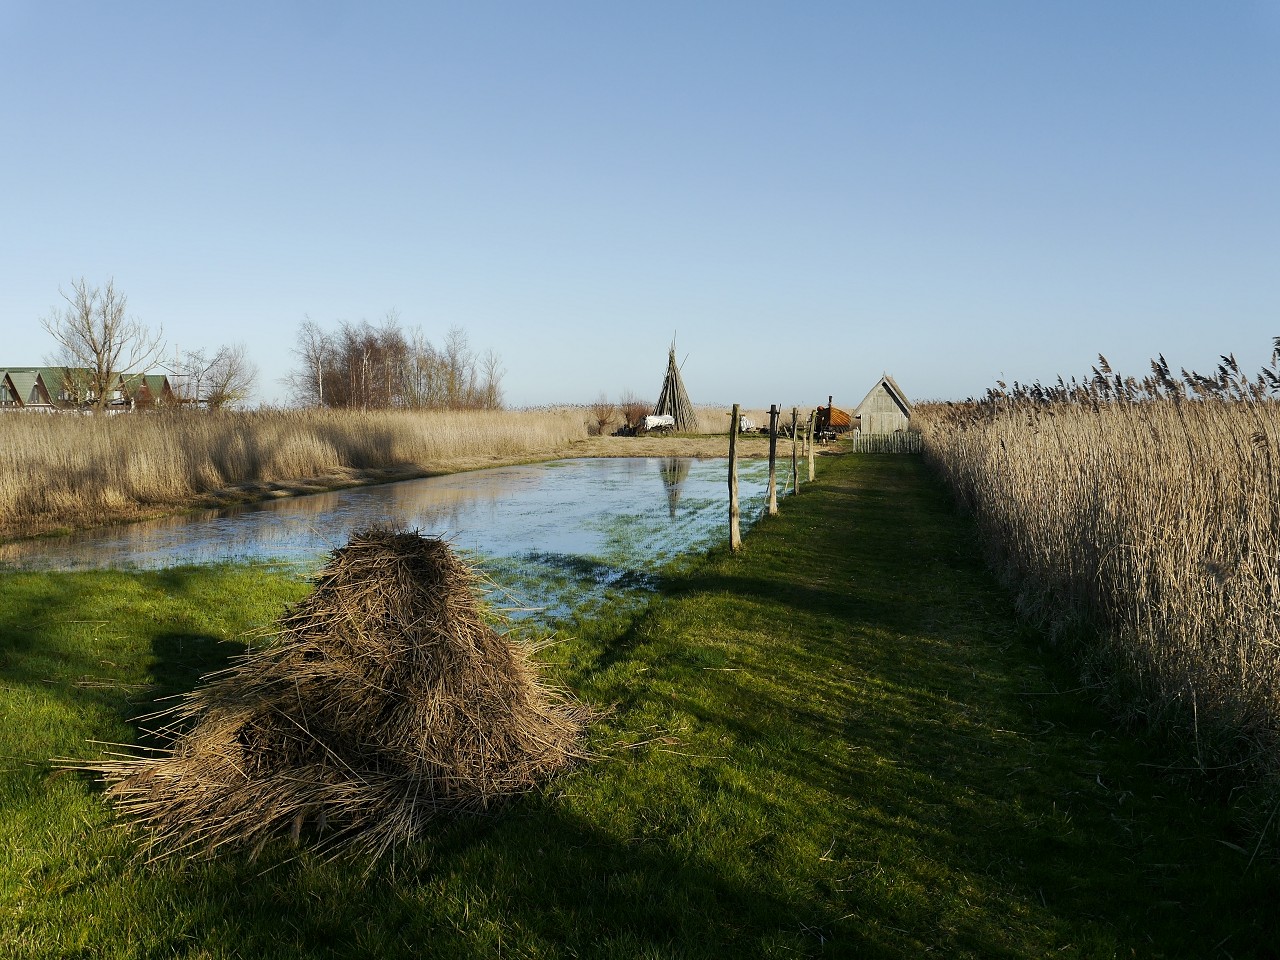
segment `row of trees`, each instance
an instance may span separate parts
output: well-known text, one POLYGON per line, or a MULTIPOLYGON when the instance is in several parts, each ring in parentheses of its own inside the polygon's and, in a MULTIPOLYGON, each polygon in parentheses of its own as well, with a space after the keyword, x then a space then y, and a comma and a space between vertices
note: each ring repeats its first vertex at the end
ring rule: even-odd
MULTIPOLYGON (((326 330, 307 318, 300 327, 294 352, 300 364, 284 381, 295 404, 354 409, 499 409, 502 405, 500 358, 491 351, 477 357, 461 327, 450 328, 441 346, 435 346, 415 327, 406 333, 392 310, 380 324, 339 322, 334 330, 326 330)), ((156 366, 164 370, 178 401, 215 410, 244 403, 257 387, 258 373, 243 344, 223 345, 214 350, 194 349, 168 356, 161 328, 153 331, 126 313, 127 297, 110 282, 96 288, 81 277, 68 291, 58 290, 65 303, 40 321, 58 346, 46 362, 65 370, 69 389, 86 405, 103 409, 111 403, 121 374, 144 373, 156 366)))
POLYGON ((477 358, 462 328, 452 327, 439 347, 433 345, 417 327, 405 332, 395 311, 390 311, 380 324, 341 322, 329 332, 307 318, 300 327, 294 352, 301 365, 286 381, 295 402, 337 408, 368 409, 499 409, 502 405, 501 379, 504 373, 498 356, 491 351, 477 358))
POLYGON ((153 331, 127 313, 127 296, 115 288, 113 279, 97 288, 82 278, 71 283, 70 291, 58 291, 66 304, 51 311, 40 323, 55 341, 56 348, 46 361, 63 369, 65 382, 58 387, 71 393, 77 402, 92 408, 105 409, 113 402, 121 374, 142 374, 157 366, 165 370, 177 400, 215 410, 247 401, 255 389, 258 373, 243 344, 223 345, 212 351, 200 349, 177 352, 167 361, 162 327, 153 331))

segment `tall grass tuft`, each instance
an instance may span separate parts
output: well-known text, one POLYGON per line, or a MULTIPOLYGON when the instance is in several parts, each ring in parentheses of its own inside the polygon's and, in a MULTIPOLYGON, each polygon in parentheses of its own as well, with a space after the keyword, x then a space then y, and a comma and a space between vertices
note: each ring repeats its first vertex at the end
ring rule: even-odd
POLYGON ((350 472, 399 469, 446 470, 491 460, 550 454, 587 435, 583 419, 575 412, 464 411, 419 413, 304 410, 210 413, 177 412, 95 417, 0 414, 0 444, 11 467, 0 473, 0 534, 18 536, 69 525, 78 526, 192 503, 235 487, 277 484, 350 472))
MULTIPOLYGON (((1227 356, 1213 375, 1171 371, 1163 356, 1152 362, 1152 374, 1140 380, 1119 376, 1102 357, 1089 378, 1051 385, 999 385, 975 402, 917 405, 912 420, 924 434, 925 455, 983 527, 988 544, 1012 580, 1024 610, 1061 634, 1081 640, 1086 682, 1098 685, 1128 718, 1185 737, 1190 766, 1206 771, 1226 769, 1264 778, 1280 789, 1280 402, 1280 378, 1273 366, 1250 378, 1227 356)), ((1280 359, 1279 338, 1272 364, 1280 359)))

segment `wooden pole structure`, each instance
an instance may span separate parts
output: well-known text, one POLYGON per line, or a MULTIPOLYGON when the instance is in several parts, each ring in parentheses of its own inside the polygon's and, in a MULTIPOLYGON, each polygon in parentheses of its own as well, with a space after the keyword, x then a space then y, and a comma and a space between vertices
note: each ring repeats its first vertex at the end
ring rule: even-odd
POLYGON ((798 470, 797 453, 798 431, 798 409, 793 406, 791 422, 791 431, 792 445, 791 454, 792 476, 792 496, 798 494, 799 475, 798 470))
POLYGON ((741 549, 741 537, 740 533, 736 441, 740 423, 740 404, 734 403, 732 410, 729 437, 729 470, 728 479, 729 501, 729 534, 731 551, 736 552, 741 549))
POLYGON ((816 412, 811 412, 808 421, 807 440, 806 444, 807 448, 808 462, 808 479, 811 483, 815 478, 814 441, 814 433, 816 412))
POLYGON ((778 421, 780 412, 776 404, 772 404, 769 411, 769 467, 767 515, 773 516, 778 514, 776 488, 776 454, 778 421))

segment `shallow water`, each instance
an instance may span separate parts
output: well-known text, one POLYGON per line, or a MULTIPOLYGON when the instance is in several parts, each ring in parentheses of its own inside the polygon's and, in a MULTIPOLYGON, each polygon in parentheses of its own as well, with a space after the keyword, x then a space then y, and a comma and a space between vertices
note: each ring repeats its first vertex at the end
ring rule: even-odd
MULTIPOLYGON (((34 570, 148 569, 243 560, 317 566, 355 530, 376 523, 394 524, 448 539, 458 550, 475 556, 497 585, 529 597, 534 606, 563 608, 575 593, 643 583, 647 572, 681 554, 727 540, 727 461, 674 458, 629 459, 585 459, 498 468, 324 493, 35 541, 0 545, 0 567, 34 570)), ((741 515, 744 529, 762 512, 767 483, 767 464, 761 461, 739 462, 741 515)))

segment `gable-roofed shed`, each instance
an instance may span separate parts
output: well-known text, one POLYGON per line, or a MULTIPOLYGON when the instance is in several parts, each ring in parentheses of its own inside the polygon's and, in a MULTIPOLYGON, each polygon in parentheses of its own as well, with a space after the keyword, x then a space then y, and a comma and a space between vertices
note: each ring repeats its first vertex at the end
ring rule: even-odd
POLYGON ((890 375, 885 374, 855 409, 863 435, 887 434, 908 429, 911 412, 911 405, 905 394, 890 375))

